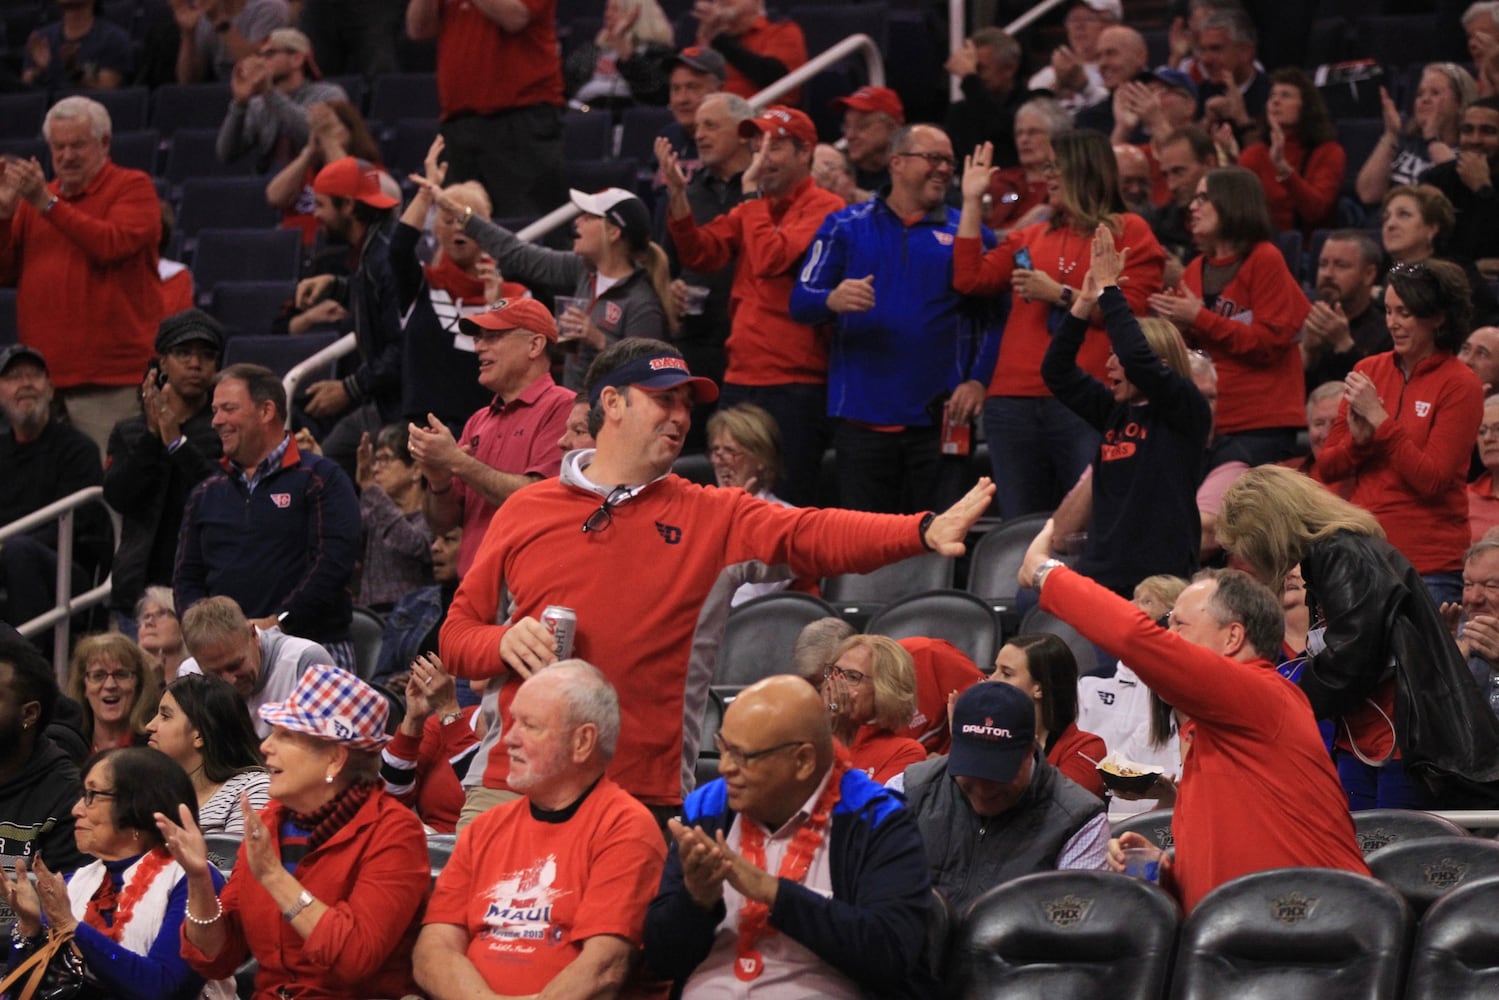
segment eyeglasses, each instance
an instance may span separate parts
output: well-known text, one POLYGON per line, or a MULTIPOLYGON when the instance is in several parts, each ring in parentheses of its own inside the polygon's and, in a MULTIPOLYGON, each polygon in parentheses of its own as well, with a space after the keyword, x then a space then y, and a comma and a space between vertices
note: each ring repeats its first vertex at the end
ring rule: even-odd
POLYGON ((922 159, 932 168, 945 167, 955 169, 957 161, 953 156, 939 153, 907 151, 894 154, 898 156, 914 157, 922 159))
POLYGON ((138 621, 143 624, 149 623, 166 618, 177 618, 173 611, 165 609, 143 612, 139 617, 138 621))
POLYGON ((709 448, 708 453, 710 459, 731 460, 742 457, 746 452, 742 449, 727 445, 715 445, 709 448))
POLYGON ((721 758, 736 767, 746 767, 758 760, 789 748, 800 746, 807 742, 803 740, 789 741, 756 751, 745 751, 727 744, 720 736, 715 734, 714 742, 721 758))
POLYGON ((391 452, 375 452, 372 458, 373 465, 386 465, 398 461, 398 457, 391 452))
POLYGON ((583 533, 600 532, 612 525, 612 508, 616 506, 631 494, 628 486, 621 484, 612 489, 603 501, 599 508, 593 511, 583 523, 581 529, 583 533))
POLYGON ((1041 174, 1047 176, 1059 174, 1059 164, 1054 160, 1049 160, 1044 162, 1038 167, 1041 174))
POLYGON ((97 798, 112 798, 117 797, 115 790, 95 789, 84 788, 80 796, 86 807, 92 807, 97 798))
POLYGON ((110 671, 98 670, 88 671, 84 676, 87 682, 92 685, 101 686, 109 680, 114 680, 120 687, 134 686, 137 682, 137 678, 134 672, 123 670, 110 671))
POLYGON ((1190 205, 1194 206, 1210 202, 1209 201, 1209 195, 1205 192, 1196 192, 1190 201, 1190 205))
POLYGON ((830 664, 824 668, 824 679, 830 679, 836 676, 850 684, 855 685, 861 684, 868 675, 856 670, 849 670, 830 664))

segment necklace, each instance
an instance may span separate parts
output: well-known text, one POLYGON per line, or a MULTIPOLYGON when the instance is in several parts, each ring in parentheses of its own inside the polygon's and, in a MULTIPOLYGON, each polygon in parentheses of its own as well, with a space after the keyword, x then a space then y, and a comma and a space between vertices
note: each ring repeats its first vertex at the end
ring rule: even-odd
POLYGON ((1087 248, 1086 241, 1079 249, 1077 255, 1070 263, 1064 260, 1067 242, 1072 230, 1068 227, 1063 229, 1062 241, 1058 251, 1058 269, 1062 276, 1069 276, 1076 268, 1081 260, 1083 251, 1087 248))
MULTIPOLYGON (((777 878, 799 883, 805 879, 814 855, 822 843, 831 811, 841 797, 841 781, 850 764, 841 755, 833 765, 825 787, 814 806, 810 817, 794 835, 777 870, 777 878)), ((747 899, 740 909, 735 975, 745 982, 757 979, 764 969, 763 957, 755 945, 761 937, 777 934, 776 929, 768 926, 769 906, 764 903, 747 899)), ((741 824, 740 851, 748 862, 763 870, 765 866, 765 835, 759 825, 747 819, 741 824)))
POLYGON ((131 918, 135 906, 152 884, 157 876, 172 860, 165 847, 157 847, 145 855, 130 871, 129 881, 118 896, 113 890, 111 874, 106 870, 101 888, 90 901, 86 909, 83 922, 118 944, 125 926, 131 918), (103 913, 113 911, 112 922, 107 925, 103 919, 103 913))

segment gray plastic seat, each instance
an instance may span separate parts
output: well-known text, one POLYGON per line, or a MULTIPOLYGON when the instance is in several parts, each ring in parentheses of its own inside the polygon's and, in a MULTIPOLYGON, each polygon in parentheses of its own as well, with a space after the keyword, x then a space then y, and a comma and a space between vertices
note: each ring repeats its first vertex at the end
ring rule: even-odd
POLYGON ((890 604, 874 615, 866 627, 866 632, 896 638, 927 637, 947 640, 987 672, 994 662, 998 645, 998 629, 993 613, 985 602, 964 591, 945 589, 913 595, 890 604))
POLYGON ((1499 996, 1499 877, 1489 877, 1470 882, 1452 891, 1433 904, 1422 919, 1413 953, 1404 996, 1406 1000, 1452 1000, 1458 998, 1482 998, 1499 996))
POLYGON ((823 601, 809 595, 796 592, 780 592, 757 597, 732 609, 727 619, 712 682, 716 685, 747 685, 769 676, 793 672, 792 649, 802 629, 812 621, 836 615, 835 610, 823 601))
POLYGON ((1360 848, 1366 858, 1373 852, 1392 844, 1438 836, 1467 836, 1467 830, 1438 815, 1418 810, 1392 809, 1357 810, 1351 814, 1360 848))

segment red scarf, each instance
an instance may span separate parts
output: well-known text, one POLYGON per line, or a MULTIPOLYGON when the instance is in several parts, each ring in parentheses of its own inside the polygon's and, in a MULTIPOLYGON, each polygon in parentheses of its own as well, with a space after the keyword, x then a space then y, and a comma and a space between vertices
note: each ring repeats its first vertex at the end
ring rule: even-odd
POLYGON ((171 857, 165 847, 157 847, 146 854, 134 868, 128 882, 118 895, 114 889, 112 876, 106 871, 100 887, 88 903, 83 921, 114 942, 119 943, 123 928, 129 923, 136 905, 161 871, 171 862, 171 857), (102 915, 112 911, 111 921, 106 923, 102 915))
MULTIPOLYGON (((832 811, 841 798, 841 782, 850 765, 846 754, 838 753, 822 793, 817 800, 808 819, 794 835, 779 865, 776 877, 800 883, 805 879, 815 854, 825 839, 825 833, 832 811)), ((768 925, 769 908, 767 904, 746 898, 739 912, 736 976, 745 982, 757 978, 763 970, 763 959, 755 945, 761 937, 779 933, 768 925)), ((740 830, 740 850, 746 861, 763 870, 766 866, 765 835, 759 824, 744 817, 740 830)))
POLYGON ((425 267, 427 282, 433 288, 446 291, 456 304, 481 305, 485 304, 484 285, 482 280, 467 273, 449 258, 440 254, 436 263, 425 267))

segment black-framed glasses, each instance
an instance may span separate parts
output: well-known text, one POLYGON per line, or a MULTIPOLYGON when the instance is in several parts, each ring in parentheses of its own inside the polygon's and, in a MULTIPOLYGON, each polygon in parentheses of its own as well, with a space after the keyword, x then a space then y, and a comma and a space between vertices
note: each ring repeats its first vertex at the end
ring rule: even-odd
POLYGON ((621 484, 611 490, 597 509, 593 511, 583 523, 581 529, 583 533, 600 532, 608 528, 612 523, 612 509, 629 496, 629 487, 621 484))
POLYGON ((756 751, 745 751, 727 744, 720 735, 715 734, 714 742, 721 758, 738 767, 745 767, 758 760, 789 748, 800 746, 809 741, 802 740, 789 741, 756 751))
POLYGON ((114 680, 117 685, 123 687, 134 686, 138 679, 134 671, 128 670, 113 670, 109 671, 98 669, 86 672, 84 676, 87 683, 92 685, 101 686, 110 680, 114 680))
POLYGON ((86 807, 92 807, 97 798, 115 798, 117 793, 113 790, 84 788, 80 796, 86 807))
POLYGON ((926 162, 929 167, 936 168, 945 166, 950 169, 955 169, 957 161, 953 156, 934 152, 905 151, 894 155, 920 158, 926 162))
POLYGON ((830 679, 836 676, 852 685, 859 685, 866 679, 867 675, 861 671, 845 669, 831 663, 824 668, 824 679, 830 679))

